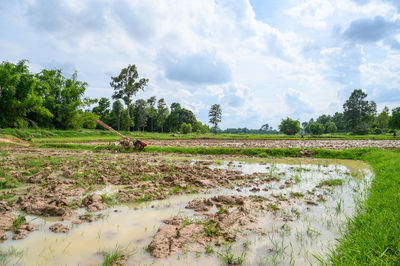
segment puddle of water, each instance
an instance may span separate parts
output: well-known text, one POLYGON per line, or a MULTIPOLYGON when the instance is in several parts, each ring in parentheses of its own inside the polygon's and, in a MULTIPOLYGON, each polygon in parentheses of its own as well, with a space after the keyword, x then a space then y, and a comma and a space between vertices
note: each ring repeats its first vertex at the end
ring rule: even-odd
MULTIPOLYGON (((164 259, 155 259, 150 256, 146 249, 157 229, 162 225, 162 220, 177 215, 193 216, 195 212, 184 208, 189 201, 199 197, 207 198, 217 195, 258 195, 270 198, 274 196, 289 197, 291 193, 302 193, 307 197, 311 192, 327 200, 315 206, 308 205, 301 199, 282 203, 276 216, 270 213, 259 215, 256 225, 263 233, 248 232, 232 245, 233 253, 237 255, 246 252, 245 264, 252 265, 286 264, 305 265, 316 262, 313 254, 324 255, 335 244, 334 240, 347 217, 353 214, 355 201, 362 196, 373 173, 365 167, 353 167, 353 176, 345 165, 319 164, 285 164, 280 162, 256 163, 237 161, 229 162, 225 161, 209 166, 213 168, 222 168, 241 171, 245 174, 256 174, 260 180, 271 175, 279 177, 279 181, 261 184, 260 191, 251 191, 252 186, 228 189, 219 189, 206 194, 174 196, 166 200, 146 202, 114 207, 104 211, 106 217, 100 221, 73 226, 68 234, 54 234, 48 229, 55 221, 31 216, 26 217, 39 226, 39 230, 32 233, 25 239, 16 241, 8 240, 1 244, 0 250, 5 251, 11 247, 24 252, 19 261, 14 261, 13 265, 100 265, 103 260, 100 251, 113 249, 118 245, 137 251, 128 261, 129 265, 218 265, 223 263, 216 255, 204 255, 204 249, 199 249, 200 253, 183 251, 164 259), (344 185, 327 189, 313 189, 323 180, 333 179, 342 179, 344 185), (285 222, 282 217, 300 216, 295 221, 285 222), (287 180, 295 180, 294 184, 282 188, 287 180), (356 172, 360 173, 357 178, 353 178, 356 172)), ((112 187, 106 187, 103 192, 108 193, 114 191, 112 187)), ((188 250, 196 250, 196 245, 191 245, 188 250)))

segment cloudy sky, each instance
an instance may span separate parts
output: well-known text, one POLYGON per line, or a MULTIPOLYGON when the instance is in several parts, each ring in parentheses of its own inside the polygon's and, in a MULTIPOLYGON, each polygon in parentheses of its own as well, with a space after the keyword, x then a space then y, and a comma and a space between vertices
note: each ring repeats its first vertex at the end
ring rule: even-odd
POLYGON ((394 0, 159 0, 0 0, 0 61, 16 62, 21 59, 29 59, 31 71, 37 72, 44 68, 61 68, 65 75, 71 75, 77 69, 80 80, 89 82, 87 97, 111 97, 113 90, 109 87, 110 78, 129 64, 136 64, 141 77, 148 77, 151 81, 145 91, 138 94, 138 98, 147 98, 154 95, 165 98, 168 104, 176 102, 193 111, 202 122, 206 122, 210 106, 215 103, 221 104, 223 111, 222 128, 231 127, 259 128, 265 122, 276 127, 282 118, 288 116, 304 121, 323 113, 332 114, 337 111, 342 111, 342 105, 353 89, 361 88, 367 92, 370 99, 377 101, 379 111, 385 106, 392 107, 400 105, 400 1, 394 0))

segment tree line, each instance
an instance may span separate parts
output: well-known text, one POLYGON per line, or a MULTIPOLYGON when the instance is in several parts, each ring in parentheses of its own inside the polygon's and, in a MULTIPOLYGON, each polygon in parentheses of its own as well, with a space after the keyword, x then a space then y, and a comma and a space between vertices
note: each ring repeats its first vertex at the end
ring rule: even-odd
POLYGON ((205 133, 210 131, 209 127, 197 120, 193 112, 184 108, 178 103, 172 103, 170 108, 163 98, 157 100, 155 96, 146 99, 139 99, 133 102, 133 96, 147 85, 148 79, 139 79, 135 64, 122 69, 119 75, 111 78, 110 86, 114 88, 113 103, 107 98, 93 99, 84 97, 88 84, 77 79, 77 71, 70 78, 63 76, 61 70, 52 70, 44 69, 38 73, 30 73, 26 60, 22 60, 15 64, 5 61, 0 64, 0 128, 21 128, 34 127, 64 129, 94 128, 99 127, 93 120, 98 118, 116 129, 129 131, 133 130, 155 132, 196 132, 205 133))
POLYGON ((351 94, 348 100, 343 105, 343 112, 337 112, 333 115, 328 115, 324 114, 315 119, 311 118, 308 122, 299 123, 301 122, 290 118, 282 119, 281 123, 279 126, 280 131, 289 135, 294 135, 298 133, 307 134, 320 135, 326 133, 330 133, 343 132, 361 135, 370 134, 380 134, 394 131, 400 128, 400 107, 395 108, 390 111, 388 107, 384 107, 381 113, 377 114, 376 103, 373 101, 366 100, 367 94, 360 89, 356 89, 351 94))

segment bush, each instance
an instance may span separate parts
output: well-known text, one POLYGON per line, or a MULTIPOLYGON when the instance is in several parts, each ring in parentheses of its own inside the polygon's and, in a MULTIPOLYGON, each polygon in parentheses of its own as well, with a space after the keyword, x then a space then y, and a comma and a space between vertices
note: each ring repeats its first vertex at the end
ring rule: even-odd
POLYGON ((309 127, 309 129, 313 135, 320 135, 324 133, 325 129, 324 125, 323 125, 319 123, 311 123, 309 127))
POLYGON ((192 128, 191 124, 182 123, 180 127, 180 131, 184 134, 190 133, 192 132, 192 128))
POLYGON ((282 119, 281 123, 279 126, 279 130, 284 133, 288 135, 294 135, 300 131, 300 123, 298 120, 294 120, 290 118, 286 118, 288 119, 282 119))
POLYGON ((326 132, 329 133, 336 133, 337 131, 337 127, 335 123, 333 122, 329 122, 327 123, 326 124, 326 132))
POLYGON ((362 122, 364 123, 361 123, 355 127, 352 131, 353 134, 358 135, 365 135, 370 133, 370 126, 366 123, 362 122))

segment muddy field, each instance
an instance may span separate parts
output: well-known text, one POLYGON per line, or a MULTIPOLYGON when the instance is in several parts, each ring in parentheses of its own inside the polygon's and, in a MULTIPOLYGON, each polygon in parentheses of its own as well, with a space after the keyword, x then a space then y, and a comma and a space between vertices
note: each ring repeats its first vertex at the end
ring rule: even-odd
POLYGON ((243 148, 286 148, 290 147, 299 148, 313 148, 336 149, 362 148, 365 147, 390 148, 400 148, 400 140, 300 140, 302 139, 296 140, 230 140, 208 139, 197 139, 195 140, 148 140, 149 145, 158 146, 185 146, 208 147, 220 147, 243 148))
POLYGON ((99 265, 112 254, 119 253, 113 264, 142 265, 154 264, 161 265, 220 265, 226 263, 244 263, 249 265, 290 264, 302 265, 317 262, 315 255, 322 256, 331 248, 346 217, 354 212, 354 202, 362 197, 372 175, 367 166, 359 162, 342 160, 284 159, 279 160, 218 156, 185 156, 175 157, 151 153, 119 154, 108 152, 63 151, 35 149, 26 147, 0 147, 0 263, 20 265, 32 264, 59 265, 99 265))

